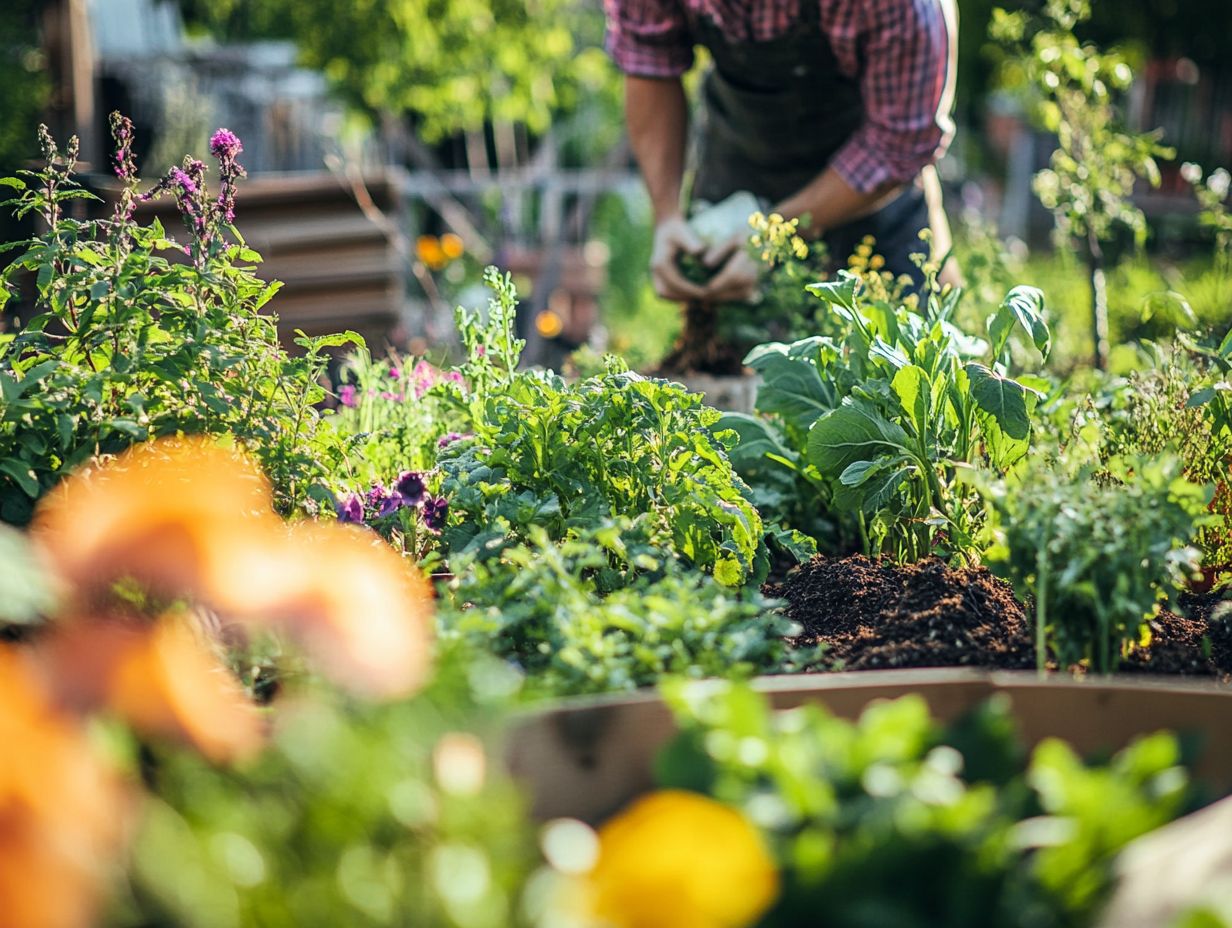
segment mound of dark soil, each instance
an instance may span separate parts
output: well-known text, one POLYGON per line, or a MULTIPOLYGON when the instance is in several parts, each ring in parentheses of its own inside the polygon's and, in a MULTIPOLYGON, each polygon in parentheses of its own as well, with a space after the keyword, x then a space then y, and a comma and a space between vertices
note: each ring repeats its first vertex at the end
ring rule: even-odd
POLYGON ((692 373, 707 374, 714 376, 739 376, 743 371, 743 358, 747 350, 721 338, 718 331, 718 316, 715 307, 705 303, 691 302, 686 305, 683 330, 671 352, 663 359, 655 373, 660 376, 680 376, 692 373))
MULTIPOLYGON (((794 642, 800 646, 824 645, 826 663, 848 670, 920 667, 975 666, 996 669, 1029 669, 1035 667, 1033 633, 1028 613, 1007 584, 982 568, 950 568, 936 558, 905 565, 858 556, 840 558, 817 557, 790 574, 785 581, 767 592, 787 600, 786 614, 804 629, 794 642)), ((1129 672, 1214 676, 1232 675, 1232 622, 1211 621, 1211 613, 1222 596, 1183 594, 1179 599, 1180 613, 1164 611, 1151 623, 1151 643, 1128 656, 1123 669, 1129 672)))
POLYGON ((803 627, 797 645, 825 645, 827 659, 849 669, 957 666, 967 665, 1019 669, 1034 667, 1032 633, 1022 605, 1015 599, 1009 586, 982 568, 951 569, 935 558, 904 566, 857 556, 838 559, 819 556, 790 575, 777 592, 788 601, 787 615, 803 627))

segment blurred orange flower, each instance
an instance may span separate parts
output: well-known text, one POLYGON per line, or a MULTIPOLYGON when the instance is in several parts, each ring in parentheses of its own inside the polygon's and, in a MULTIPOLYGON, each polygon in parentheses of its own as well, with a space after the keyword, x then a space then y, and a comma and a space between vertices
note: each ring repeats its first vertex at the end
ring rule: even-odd
POLYGON ((645 796, 598 830, 599 850, 597 862, 587 879, 592 913, 602 924, 618 928, 741 928, 752 924, 772 905, 779 891, 780 876, 758 830, 736 810, 701 795, 668 789, 645 796))
POLYGON ((77 711, 111 710, 143 734, 169 738, 190 744, 211 759, 222 763, 254 754, 264 741, 261 715, 230 672, 180 616, 168 616, 153 624, 122 623, 117 621, 71 622, 52 635, 42 651, 52 689, 77 711))
POLYGON ((31 533, 51 564, 76 589, 86 604, 124 576, 166 596, 187 596, 218 609, 229 620, 260 625, 275 624, 299 640, 327 675, 366 694, 385 696, 409 693, 423 684, 430 660, 431 595, 420 572, 364 528, 309 521, 285 526, 272 511, 269 486, 254 463, 242 453, 197 438, 163 440, 133 449, 88 473, 71 476, 38 507, 31 533))
POLYGON ((99 761, 79 724, 56 710, 40 686, 38 678, 12 649, 0 647, 0 791, 0 919, 4 924, 29 928, 83 928, 91 923, 105 883, 107 865, 117 857, 123 842, 130 798, 118 779, 99 761))
POLYGON ((448 264, 449 260, 438 237, 430 235, 420 235, 416 243, 416 253, 419 260, 431 270, 440 270, 448 264))
POLYGON ((451 261, 458 259, 464 252, 464 245, 462 239, 457 235, 453 233, 446 233, 440 237, 440 247, 445 258, 451 261))
POLYGON ((432 594, 424 577, 372 532, 359 526, 334 523, 306 522, 289 526, 278 556, 254 557, 235 563, 226 583, 218 583, 214 601, 219 609, 242 620, 276 624, 299 641, 326 675, 355 692, 374 697, 402 696, 424 685, 430 668, 432 594))

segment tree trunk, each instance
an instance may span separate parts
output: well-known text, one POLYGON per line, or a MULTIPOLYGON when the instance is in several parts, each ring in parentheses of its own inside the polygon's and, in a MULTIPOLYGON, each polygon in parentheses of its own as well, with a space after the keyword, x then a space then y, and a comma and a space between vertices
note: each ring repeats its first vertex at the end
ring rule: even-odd
POLYGON ((1102 248, 1093 233, 1088 232, 1087 243, 1087 263, 1091 288, 1092 327, 1093 347, 1093 362, 1096 368, 1102 371, 1107 369, 1109 350, 1109 326, 1107 285, 1102 248))

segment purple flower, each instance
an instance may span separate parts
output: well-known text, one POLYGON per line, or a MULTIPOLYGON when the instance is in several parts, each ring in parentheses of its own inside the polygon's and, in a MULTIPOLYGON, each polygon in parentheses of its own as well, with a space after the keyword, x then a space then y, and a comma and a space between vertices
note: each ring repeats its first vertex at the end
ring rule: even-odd
POLYGON ((396 512, 405 505, 405 501, 399 492, 394 491, 389 493, 383 500, 380 505, 376 514, 376 518, 384 518, 396 512))
POLYGON ((402 400, 403 398, 402 394, 390 391, 382 391, 380 394, 381 398, 387 401, 392 401, 397 402, 402 400))
POLYGON ((220 128, 214 133, 209 142, 209 148, 212 155, 220 159, 224 158, 233 159, 243 152, 242 144, 238 137, 228 129, 220 128))
POLYGON ((404 471, 398 477, 394 484, 394 489, 401 497, 405 505, 416 506, 424 499, 426 487, 423 473, 414 471, 404 471))
POLYGON ((442 449, 456 441, 471 437, 470 434, 464 434, 453 432, 449 432, 439 438, 437 443, 438 449, 442 449))
POLYGON ((363 522, 364 512, 363 502, 358 494, 350 493, 335 502, 338 522, 358 524, 363 522))
POLYGON ((341 405, 352 408, 358 405, 356 386, 349 384, 344 384, 339 387, 338 396, 341 405))
POLYGON ((442 496, 435 498, 429 498, 425 501, 422 512, 423 523, 428 530, 438 532, 444 527, 448 512, 448 500, 442 496))

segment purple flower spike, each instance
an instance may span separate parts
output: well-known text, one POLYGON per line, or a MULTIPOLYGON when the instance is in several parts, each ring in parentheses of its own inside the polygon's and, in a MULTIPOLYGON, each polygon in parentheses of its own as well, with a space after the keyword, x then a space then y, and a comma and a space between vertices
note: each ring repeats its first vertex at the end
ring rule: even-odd
POLYGON ((212 155, 217 158, 224 158, 233 159, 243 152, 242 144, 239 138, 227 128, 219 128, 209 140, 209 148, 212 155))
POLYGON ((352 409, 358 405, 357 393, 356 386, 349 384, 343 384, 338 391, 338 397, 341 405, 352 409))
POLYGON ((349 493, 336 502, 336 510, 339 522, 346 523, 358 524, 363 522, 364 509, 362 501, 358 494, 349 493))
POLYGON ((443 497, 426 499, 423 509, 423 522, 426 528, 434 532, 438 532, 444 527, 448 512, 448 500, 443 497))
POLYGON ((404 471, 398 477, 394 485, 395 490, 400 496, 406 505, 415 506, 420 504, 424 499, 426 489, 423 473, 414 471, 404 471))

